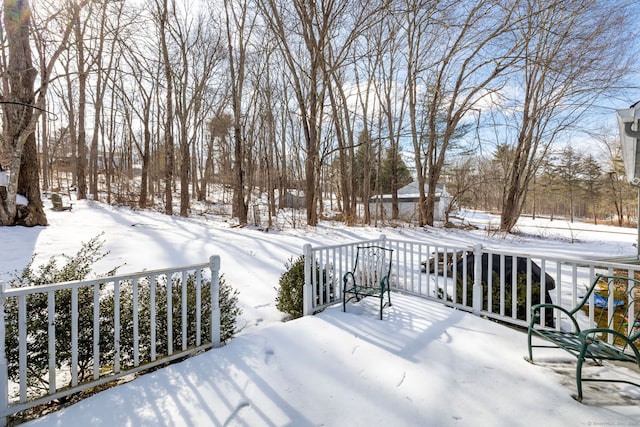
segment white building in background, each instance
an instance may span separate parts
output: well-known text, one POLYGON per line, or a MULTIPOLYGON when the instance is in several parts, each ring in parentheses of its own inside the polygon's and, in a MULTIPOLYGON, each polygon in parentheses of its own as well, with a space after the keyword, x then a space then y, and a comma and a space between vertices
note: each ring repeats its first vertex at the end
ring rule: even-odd
MULTIPOLYGON (((419 220, 419 190, 418 183, 415 181, 397 190, 398 192, 398 199, 399 219, 412 222, 419 220)), ((444 184, 437 184, 435 195, 436 199, 435 203, 434 216, 434 221, 445 221, 445 213, 451 202, 452 196, 447 192, 444 184)), ((369 207, 372 214, 379 214, 382 209, 383 218, 388 219, 392 218, 392 194, 386 194, 381 196, 374 196, 369 199, 369 207)), ((425 195, 428 191, 428 187, 425 183, 425 195)))

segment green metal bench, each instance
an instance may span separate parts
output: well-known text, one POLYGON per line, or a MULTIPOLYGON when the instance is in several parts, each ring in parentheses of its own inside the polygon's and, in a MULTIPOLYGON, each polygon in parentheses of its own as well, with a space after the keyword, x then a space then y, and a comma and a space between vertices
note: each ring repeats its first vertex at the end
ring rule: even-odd
MULTIPOLYGON (((533 364, 533 348, 561 348, 577 358, 576 374, 577 394, 574 398, 582 402, 583 396, 582 382, 593 382, 625 383, 640 387, 638 383, 626 379, 594 377, 583 378, 582 369, 584 362, 590 360, 601 366, 604 360, 628 362, 640 367, 640 279, 611 275, 598 274, 595 278, 582 299, 577 306, 570 310, 553 304, 538 304, 531 307, 532 314, 528 330, 528 343, 529 361, 533 364), (544 310, 554 310, 558 316, 565 315, 571 322, 573 330, 567 331, 545 328, 540 325, 540 320, 544 310), (585 329, 580 328, 577 318, 580 311, 588 312, 593 309, 594 328, 585 329), (535 335, 549 341, 550 345, 534 345, 531 338, 535 335)), ((561 325, 558 320, 555 325, 561 325)))
POLYGON ((390 291, 390 279, 392 256, 393 250, 378 246, 358 246, 354 266, 352 270, 344 274, 343 279, 343 290, 342 294, 343 302, 343 311, 346 312, 346 303, 353 299, 357 301, 368 296, 374 296, 380 298, 380 319, 382 320, 384 307, 391 306, 390 291), (385 292, 387 301, 385 303, 385 292))

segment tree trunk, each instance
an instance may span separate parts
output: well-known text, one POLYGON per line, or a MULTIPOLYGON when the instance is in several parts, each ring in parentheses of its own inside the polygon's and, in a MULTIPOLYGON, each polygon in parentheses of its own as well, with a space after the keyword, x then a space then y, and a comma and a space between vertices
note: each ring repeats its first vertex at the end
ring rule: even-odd
POLYGON ((17 193, 25 196, 29 201, 28 205, 23 208, 19 206, 17 210, 16 224, 27 226, 47 225, 47 221, 40 195, 40 185, 37 149, 35 134, 31 132, 26 141, 22 154, 20 173, 18 180, 18 186, 17 193))
MULTIPOLYGON (((354 211, 353 211, 350 197, 352 190, 347 163, 349 155, 345 142, 345 137, 342 129, 348 124, 341 122, 339 107, 334 93, 332 85, 328 85, 328 92, 335 123, 335 135, 338 147, 339 180, 340 186, 340 192, 342 196, 343 206, 342 212, 344 221, 347 226, 352 226, 354 223, 354 211)), ((339 85, 338 81, 335 85, 339 85)), ((353 168, 350 169, 353 173, 353 168)))
MULTIPOLYGON (((48 120, 46 115, 42 115, 40 127, 41 133, 42 159, 41 157, 42 179, 43 189, 45 192, 49 190, 50 171, 49 162, 49 137, 48 120)), ((46 62, 43 56, 44 54, 44 49, 42 49, 40 53, 40 71, 41 75, 46 75, 46 62)), ((45 109, 47 104, 45 99, 45 109)))
POLYGON ((4 0, 4 24, 9 51, 6 82, 9 92, 5 94, 4 100, 9 102, 2 104, 4 120, 3 133, 3 144, 10 153, 6 158, 0 158, 9 168, 10 174, 8 186, 0 194, 0 225, 22 224, 27 225, 46 225, 47 221, 42 206, 38 175, 38 162, 34 131, 38 116, 34 116, 34 83, 37 74, 32 63, 29 35, 30 19, 30 9, 27 0, 4 0), (22 190, 29 201, 25 212, 17 212, 16 195, 22 190), (25 182, 31 179, 35 182, 25 182))
POLYGON ((163 65, 166 82, 166 113, 164 130, 165 136, 165 157, 166 161, 165 168, 165 214, 169 215, 173 214, 173 183, 174 161, 173 117, 173 83, 172 70, 167 42, 167 33, 168 7, 167 0, 164 0, 160 18, 161 45, 162 51, 163 65))
POLYGON ((85 123, 86 111, 86 98, 87 74, 86 70, 87 64, 85 63, 83 34, 80 29, 80 18, 77 14, 74 25, 75 32, 77 55, 78 83, 79 83, 78 92, 78 111, 77 156, 76 162, 77 196, 78 199, 86 199, 87 188, 86 177, 87 152, 86 141, 86 127, 85 123))
POLYGON ((139 198, 139 205, 142 209, 146 208, 148 197, 149 175, 150 154, 151 134, 149 122, 150 109, 146 103, 145 105, 145 112, 143 129, 144 127, 143 135, 144 135, 142 159, 141 184, 141 188, 139 198))
POLYGON ((181 159, 180 174, 180 216, 184 217, 188 217, 188 211, 190 204, 190 189, 189 189, 191 161, 190 154, 190 148, 186 130, 183 128, 181 133, 180 150, 181 159))

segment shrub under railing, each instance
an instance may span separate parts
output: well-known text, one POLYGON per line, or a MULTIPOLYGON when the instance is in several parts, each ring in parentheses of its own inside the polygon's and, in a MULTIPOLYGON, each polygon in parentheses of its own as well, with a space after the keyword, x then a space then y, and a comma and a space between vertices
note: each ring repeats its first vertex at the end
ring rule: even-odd
POLYGON ((75 393, 95 387, 133 373, 143 370, 217 346, 229 337, 221 337, 219 256, 212 256, 208 263, 85 280, 35 286, 10 287, 0 282, 0 301, 4 315, 0 322, 0 420, 4 426, 7 416, 55 399, 64 399, 75 393))

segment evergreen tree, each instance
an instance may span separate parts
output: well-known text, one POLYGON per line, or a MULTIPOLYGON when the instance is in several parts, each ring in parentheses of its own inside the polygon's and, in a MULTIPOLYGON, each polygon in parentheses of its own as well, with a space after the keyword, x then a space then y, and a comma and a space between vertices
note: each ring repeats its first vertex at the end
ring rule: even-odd
POLYGON ((396 190, 414 181, 408 168, 402 157, 398 155, 394 156, 391 149, 386 149, 386 157, 383 159, 381 167, 381 178, 380 180, 382 192, 387 193, 394 192, 392 176, 393 178, 394 157, 398 160, 395 162, 397 173, 397 186, 396 190))

